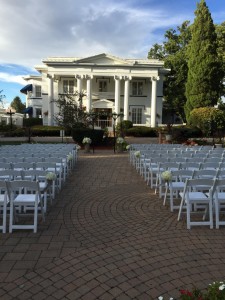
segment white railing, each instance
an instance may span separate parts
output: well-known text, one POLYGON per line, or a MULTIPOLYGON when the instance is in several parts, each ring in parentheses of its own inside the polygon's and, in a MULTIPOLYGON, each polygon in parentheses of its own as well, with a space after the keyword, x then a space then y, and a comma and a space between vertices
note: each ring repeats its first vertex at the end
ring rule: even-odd
POLYGON ((102 128, 111 127, 112 127, 112 120, 98 120, 95 122, 95 126, 102 128))

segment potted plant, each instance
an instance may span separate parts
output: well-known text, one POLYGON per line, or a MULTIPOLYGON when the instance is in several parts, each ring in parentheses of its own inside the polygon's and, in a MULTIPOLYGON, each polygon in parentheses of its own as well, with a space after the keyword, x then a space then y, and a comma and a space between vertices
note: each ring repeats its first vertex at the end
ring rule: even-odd
POLYGON ((85 153, 91 152, 90 151, 90 145, 92 141, 89 137, 84 137, 82 142, 84 145, 85 153))

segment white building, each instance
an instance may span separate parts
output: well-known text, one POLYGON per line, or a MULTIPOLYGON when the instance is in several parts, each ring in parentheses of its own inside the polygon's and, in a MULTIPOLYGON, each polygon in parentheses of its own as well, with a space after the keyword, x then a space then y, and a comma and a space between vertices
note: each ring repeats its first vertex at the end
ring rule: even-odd
MULTIPOLYGON (((86 111, 104 111, 110 113, 124 113, 123 119, 132 121, 134 125, 143 125, 154 127, 162 121, 163 77, 169 71, 164 68, 164 63, 158 60, 138 59, 125 59, 106 54, 100 54, 98 55, 84 58, 68 57, 50 57, 43 60, 41 66, 34 66, 41 75, 28 76, 24 78, 28 84, 20 91, 26 94, 26 101, 27 113, 31 113, 33 117, 43 117, 43 124, 50 125, 54 125, 54 114, 57 114, 58 109, 52 100, 58 99, 59 95, 67 93, 72 94, 76 92, 86 94, 82 101, 86 111)), ((104 122, 104 126, 111 127, 112 121, 109 116, 108 120, 99 120, 99 126, 102 127, 101 122, 104 122)))
POLYGON ((0 122, 1 124, 10 125, 15 125, 19 127, 22 127, 23 125, 23 119, 24 115, 16 112, 13 108, 9 107, 8 109, 0 108, 0 122))

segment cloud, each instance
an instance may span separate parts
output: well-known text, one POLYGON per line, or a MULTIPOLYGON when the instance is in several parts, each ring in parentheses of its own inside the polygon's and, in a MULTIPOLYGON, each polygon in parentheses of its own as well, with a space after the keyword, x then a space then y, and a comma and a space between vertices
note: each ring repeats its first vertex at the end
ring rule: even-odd
MULTIPOLYGON (((87 0, 54 0, 54 4, 52 0, 22 0, 18 1, 8 0, 0 0, 2 14, 0 21, 0 62, 5 63, 11 63, 28 66, 32 66, 36 64, 40 64, 41 59, 50 56, 86 56, 106 52, 124 57, 137 56, 147 57, 146 45, 149 45, 148 50, 155 41, 154 31, 161 29, 162 31, 161 40, 163 40, 163 34, 166 29, 181 23, 186 19, 186 16, 179 14, 171 14, 164 9, 151 6, 151 1, 125 1, 121 2, 113 0, 95 0, 91 1, 87 0)), ((157 41, 161 39, 157 35, 157 41)))
POLYGON ((10 82, 17 83, 23 85, 27 83, 25 82, 27 81, 23 80, 22 76, 24 75, 12 75, 8 73, 0 72, 0 81, 6 82, 10 82))

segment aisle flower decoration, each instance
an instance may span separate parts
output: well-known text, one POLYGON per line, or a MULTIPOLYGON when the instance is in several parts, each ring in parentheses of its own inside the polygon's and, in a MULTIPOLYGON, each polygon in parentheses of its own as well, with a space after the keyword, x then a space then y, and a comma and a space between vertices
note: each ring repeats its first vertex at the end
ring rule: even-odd
POLYGON ((84 137, 82 143, 85 144, 91 144, 92 140, 88 137, 84 137))
POLYGON ((168 183, 169 182, 172 180, 172 173, 169 171, 165 171, 161 173, 161 177, 164 181, 168 183))
POLYGON ((54 181, 56 178, 56 174, 52 172, 50 172, 46 174, 46 179, 49 181, 54 181))
POLYGON ((72 154, 68 154, 67 157, 67 161, 72 161, 73 159, 73 155, 72 154))
POLYGON ((78 145, 76 145, 76 150, 80 150, 82 148, 78 145))
POLYGON ((126 148, 126 150, 130 150, 130 145, 127 145, 126 148))
POLYGON ((141 154, 140 151, 135 151, 134 154, 136 158, 140 158, 141 154))
POLYGON ((124 138, 120 137, 118 137, 116 141, 117 144, 124 144, 125 141, 124 138))

